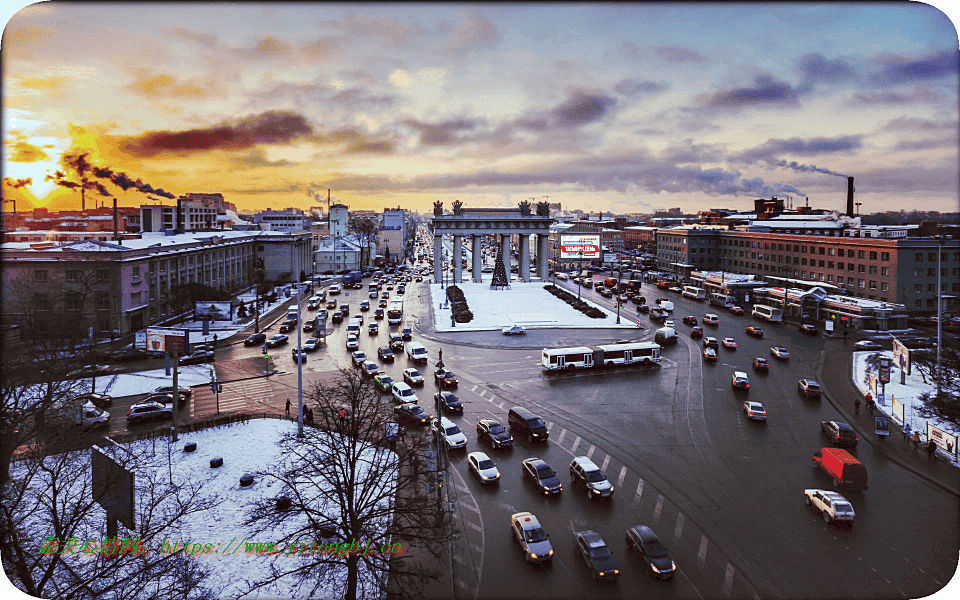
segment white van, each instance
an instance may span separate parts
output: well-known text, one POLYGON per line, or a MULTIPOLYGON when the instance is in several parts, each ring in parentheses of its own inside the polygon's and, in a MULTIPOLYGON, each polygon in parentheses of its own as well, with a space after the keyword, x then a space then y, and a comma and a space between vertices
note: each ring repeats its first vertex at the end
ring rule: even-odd
POLYGON ((673 312, 674 308, 674 304, 670 301, 666 300, 659 301, 659 306, 664 310, 668 312, 673 312))
POLYGON ((657 330, 655 334, 655 342, 660 345, 676 344, 678 340, 678 336, 674 328, 669 327, 665 327, 657 330))
POLYGON ((361 324, 359 319, 353 318, 348 322, 347 329, 347 334, 359 335, 361 328, 361 324))
POLYGON ((416 363, 420 362, 427 363, 428 355, 426 348, 421 344, 417 342, 410 342, 405 345, 406 353, 409 359, 416 363))
POLYGON ((292 320, 298 323, 299 319, 299 308, 295 307, 287 310, 287 320, 292 320))
POLYGON ((329 293, 332 295, 336 295, 341 293, 342 291, 342 284, 338 283, 334 283, 329 286, 329 293))

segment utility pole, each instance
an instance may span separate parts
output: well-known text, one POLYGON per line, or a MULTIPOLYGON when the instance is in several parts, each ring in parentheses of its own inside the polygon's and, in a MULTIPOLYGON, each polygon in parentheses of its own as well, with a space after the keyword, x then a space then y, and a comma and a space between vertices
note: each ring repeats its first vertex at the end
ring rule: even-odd
POLYGON ((937 275, 937 293, 936 297, 937 307, 937 343, 936 366, 936 372, 937 398, 941 398, 942 388, 941 355, 942 337, 942 300, 941 277, 941 257, 944 238, 940 234, 936 238, 938 246, 937 275))
POLYGON ((301 289, 299 270, 297 276, 297 293, 296 297, 297 315, 297 338, 298 388, 298 437, 303 437, 303 396, 302 373, 302 333, 301 310, 300 306, 301 298, 300 287, 301 289))

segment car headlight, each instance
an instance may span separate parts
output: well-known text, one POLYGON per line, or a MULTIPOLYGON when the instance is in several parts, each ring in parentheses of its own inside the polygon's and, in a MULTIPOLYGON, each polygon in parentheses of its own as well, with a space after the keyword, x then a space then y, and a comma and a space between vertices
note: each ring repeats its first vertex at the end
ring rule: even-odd
POLYGON ((650 565, 652 570, 656 573, 660 573, 661 572, 659 568, 655 565, 651 563, 650 565))
POLYGON ((554 553, 553 549, 552 549, 548 552, 547 556, 552 556, 554 553))
POLYGON ((530 555, 530 557, 534 559, 538 558, 538 555, 535 553, 531 552, 530 555))

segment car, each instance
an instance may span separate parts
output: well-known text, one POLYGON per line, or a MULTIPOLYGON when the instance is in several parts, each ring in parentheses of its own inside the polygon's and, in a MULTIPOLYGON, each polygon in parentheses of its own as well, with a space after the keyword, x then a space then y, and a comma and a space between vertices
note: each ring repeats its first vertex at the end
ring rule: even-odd
POLYGON ((705 337, 702 342, 704 348, 714 348, 715 350, 719 350, 719 342, 716 338, 712 337, 705 337))
POLYGON ((418 397, 410 386, 403 382, 395 382, 391 389, 391 393, 395 401, 400 404, 409 403, 418 403, 418 397))
POLYGON ((97 393, 85 393, 71 398, 69 402, 71 405, 78 404, 83 404, 90 402, 96 407, 101 409, 112 404, 113 399, 109 395, 97 393))
POLYGON ((594 579, 610 580, 615 579, 619 576, 619 563, 599 534, 591 530, 575 531, 574 536, 576 546, 580 555, 584 560, 594 579))
POLYGON ((181 365, 200 364, 206 362, 210 362, 215 360, 215 354, 213 350, 208 350, 200 348, 192 351, 191 353, 179 358, 178 363, 181 365))
POLYGON ((729 308, 729 312, 733 314, 733 315, 742 316, 744 313, 744 309, 738 306, 732 306, 730 307, 729 308))
POLYGON ((81 366, 70 371, 65 375, 69 378, 78 378, 93 377, 102 375, 106 375, 114 371, 114 369, 107 365, 92 364, 81 366))
POLYGON ((378 291, 374 290, 373 290, 368 293, 368 298, 373 300, 377 299, 379 295, 378 291))
POLYGON ((399 420, 405 421, 419 425, 424 425, 428 424, 433 420, 433 416, 429 414, 421 407, 417 404, 411 403, 405 403, 394 407, 394 413, 399 420))
POLYGON ((592 279, 586 278, 585 277, 582 281, 582 286, 587 288, 591 288, 593 287, 593 283, 592 279))
POLYGON ((884 349, 882 345, 874 341, 870 340, 861 340, 854 344, 854 348, 858 350, 879 350, 884 349))
POLYGON ((364 316, 361 314, 363 313, 359 313, 355 315, 354 316, 352 320, 354 320, 358 321, 361 326, 363 325, 364 321, 364 316))
POLYGON ((558 272, 560 273, 556 273, 556 278, 562 280, 568 280, 569 277, 567 273, 563 272, 558 272))
POLYGON ((667 317, 667 313, 659 309, 654 309, 649 312, 649 318, 654 321, 665 321, 667 317))
POLYGON ((452 371, 442 368, 438 368, 434 373, 435 383, 442 389, 452 389, 458 387, 458 380, 456 376, 452 371))
POLYGON ((694 326, 698 325, 698 321, 696 317, 694 316, 687 316, 683 317, 682 322, 686 325, 694 326))
POLYGON ((303 344, 303 350, 309 352, 316 351, 320 346, 320 340, 316 338, 308 338, 303 344))
POLYGON ((352 334, 347 336, 345 344, 346 350, 351 351, 357 351, 359 348, 359 342, 357 336, 352 334))
POLYGON ((425 382, 421 373, 415 368, 408 368, 403 370, 403 379, 409 386, 423 386, 425 382))
MULTIPOLYGON (((405 293, 405 285, 399 285, 397 288, 397 294, 400 295, 406 294, 405 293)), ((406 280, 409 281, 409 280, 410 279, 406 280)))
POLYGON ((354 351, 351 355, 351 360, 354 367, 358 367, 362 366, 367 359, 365 352, 361 351, 354 351))
POLYGON ((856 447, 859 440, 850 424, 834 421, 821 421, 821 432, 831 439, 833 445, 841 447, 856 447))
POLYGON ((597 286, 596 290, 600 295, 604 297, 609 298, 613 297, 613 292, 609 289, 601 286, 597 286))
POLYGON ((441 438, 447 445, 448 450, 460 450, 466 448, 467 441, 466 437, 456 424, 445 417, 441 416, 440 418, 435 420, 434 424, 441 438))
POLYGON ((293 331, 296 327, 298 321, 291 319, 283 321, 280 325, 279 330, 280 333, 285 333, 293 331))
POLYGON ((555 471, 543 460, 535 457, 530 457, 522 461, 522 470, 526 479, 544 495, 554 495, 559 494, 562 490, 562 485, 555 471))
POLYGON ((366 312, 364 311, 369 311, 370 307, 370 302, 365 300, 360 302, 360 310, 366 312))
POLYGON ((379 365, 375 362, 370 360, 365 360, 361 365, 362 372, 366 375, 371 377, 376 375, 380 373, 379 365))
POLYGON ((664 580, 671 580, 676 572, 677 568, 667 549, 652 530, 648 526, 636 525, 626 530, 625 539, 628 549, 636 550, 641 560, 645 563, 647 573, 651 576, 664 580))
POLYGON ((733 389, 738 389, 749 390, 750 386, 749 380, 747 374, 741 371, 735 371, 732 376, 731 382, 733 389))
POLYGON ((702 327, 698 326, 691 327, 690 336, 692 338, 702 338, 704 333, 702 327))
POLYGON ((384 362, 394 362, 395 356, 391 349, 386 346, 377 348, 378 359, 384 362))
POLYGON ((390 376, 384 373, 376 374, 373 379, 374 384, 381 393, 388 393, 391 391, 394 381, 390 376))
POLYGON ((582 485, 586 490, 588 499, 592 500, 598 498, 602 498, 611 499, 614 492, 614 487, 609 481, 597 465, 588 456, 579 456, 574 458, 569 467, 571 481, 573 486, 582 485))
POLYGON ((337 300, 335 299, 330 299, 326 304, 326 309, 328 310, 332 310, 336 308, 337 306, 337 300))
MULTIPOLYGON (((172 405, 174 397, 173 393, 169 392, 151 392, 137 402, 155 402, 166 405, 172 405)), ((188 397, 182 394, 177 397, 179 398, 178 407, 182 407, 187 402, 188 397)))
POLYGON ((817 381, 808 379, 800 379, 798 382, 798 391, 804 394, 808 398, 812 397, 816 398, 820 398, 822 394, 822 391, 817 381))
POLYGON ((663 327, 671 328, 675 328, 675 324, 673 320, 664 320, 663 327))
POLYGON ((153 357, 154 353, 148 351, 140 348, 125 348, 103 353, 102 358, 111 362, 124 362, 138 360, 153 357))
POLYGON ((722 340, 723 347, 732 350, 737 350, 737 342, 731 337, 727 337, 722 340))
POLYGON ((746 334, 755 337, 759 338, 763 338, 764 332, 760 327, 752 326, 748 326, 745 330, 746 334))
POLYGON ((315 324, 314 320, 310 320, 305 322, 302 328, 303 332, 311 332, 315 330, 315 324))
POLYGON ((637 308, 638 313, 645 314, 650 312, 650 307, 645 304, 640 304, 637 308))
POLYGON ((307 356, 305 352, 301 349, 295 347, 291 349, 292 358, 296 362, 302 362, 306 360, 307 356))
POLYGON ((630 299, 627 293, 621 293, 621 294, 617 296, 617 300, 621 302, 626 302, 630 299))
POLYGON ((287 344, 289 340, 288 336, 281 334, 273 336, 266 341, 266 345, 268 348, 272 348, 287 344))
POLYGON ((439 406, 441 412, 454 413, 463 413, 463 405, 459 398, 451 392, 446 391, 442 391, 434 394, 434 403, 439 406))
POLYGON ((525 328, 516 324, 511 326, 502 328, 501 332, 504 335, 521 335, 525 334, 525 328))
POLYGON ((811 324, 802 324, 800 327, 800 331, 806 334, 816 336, 818 332, 815 326, 811 324))
POLYGON ((511 515, 511 529, 515 539, 524 552, 527 562, 548 563, 552 561, 554 551, 537 517, 529 512, 519 512, 511 515))
POLYGON ((468 469, 484 484, 497 484, 500 478, 500 473, 495 464, 485 452, 470 452, 467 456, 468 469))
POLYGON ((804 492, 806 505, 819 512, 826 523, 839 522, 852 524, 855 518, 855 512, 850 502, 841 495, 833 491, 818 489, 805 489, 804 492))
POLYGON ((718 358, 717 353, 715 349, 711 347, 704 348, 703 356, 703 360, 707 362, 718 362, 718 358))
POLYGON ((372 336, 378 335, 379 331, 379 325, 375 322, 371 322, 368 326, 368 334, 372 336))
POLYGON ((374 316, 376 320, 381 320, 384 318, 385 314, 383 309, 381 308, 377 308, 374 312, 374 316))
MULTIPOLYGON (((386 300, 390 298, 390 295, 388 291, 383 291, 380 296, 382 300, 386 300)), ((387 286, 388 290, 393 288, 392 284, 387 286)))
POLYGON ((247 337, 244 341, 244 346, 252 346, 259 345, 263 344, 266 340, 266 333, 254 333, 247 337))
POLYGON ((494 449, 500 449, 511 448, 514 440, 513 437, 500 422, 492 418, 485 418, 478 421, 477 428, 477 433, 478 441, 486 441, 494 449))
POLYGON ((669 292, 676 293, 682 293, 683 289, 682 287, 678 286, 672 286, 668 288, 667 288, 669 292))
POLYGON ((412 329, 409 327, 403 327, 401 330, 401 334, 402 338, 404 341, 408 341, 412 339, 412 329))
POLYGON ((752 366, 755 371, 769 371, 770 366, 766 359, 759 357, 754 359, 752 366))
POLYGON ((136 425, 145 422, 160 420, 172 419, 173 407, 154 401, 143 401, 132 405, 128 410, 126 414, 126 419, 130 425, 136 425))
POLYGON ((404 342, 400 333, 392 333, 389 337, 389 345, 392 350, 396 352, 402 352, 404 349, 404 342))
POLYGON ((766 421, 767 417, 767 413, 762 403, 753 401, 746 401, 743 403, 744 411, 749 419, 761 421, 766 421))
POLYGON ((382 308, 386 308, 388 304, 388 300, 386 299, 381 299, 378 303, 378 307, 382 308))
POLYGON ((344 316, 342 312, 338 311, 334 312, 331 318, 331 322, 334 323, 340 323, 344 320, 344 316))
POLYGON ((786 360, 790 358, 790 353, 787 348, 778 346, 779 347, 772 347, 770 350, 771 354, 777 358, 782 360, 786 360))

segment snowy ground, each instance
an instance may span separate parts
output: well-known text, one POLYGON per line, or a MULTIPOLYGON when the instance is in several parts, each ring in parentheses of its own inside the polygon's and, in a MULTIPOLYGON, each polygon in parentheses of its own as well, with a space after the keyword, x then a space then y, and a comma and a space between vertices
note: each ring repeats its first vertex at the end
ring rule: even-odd
POLYGON ((616 325, 616 313, 587 301, 607 314, 605 319, 595 319, 588 317, 545 290, 543 282, 519 282, 513 281, 509 290, 491 290, 489 282, 480 283, 464 282, 458 285, 463 292, 469 308, 473 315, 473 320, 468 323, 457 323, 455 327, 450 326, 452 310, 441 308, 446 296, 440 284, 430 283, 435 329, 439 331, 499 330, 504 327, 518 324, 526 328, 623 328, 636 330, 637 326, 632 317, 632 311, 621 311, 621 325, 616 325))
MULTIPOLYGON (((920 431, 925 437, 928 421, 933 425, 953 435, 958 435, 957 429, 950 424, 939 421, 924 419, 917 414, 915 407, 922 405, 918 397, 925 392, 935 391, 935 384, 925 382, 915 368, 906 378, 906 385, 900 385, 900 369, 894 366, 891 370, 891 381, 885 385, 885 403, 877 407, 881 413, 891 416, 893 399, 904 405, 904 419, 913 431, 920 431)), ((882 384, 876 383, 877 373, 873 372, 874 387, 871 388, 868 373, 867 359, 875 353, 893 359, 892 351, 865 351, 853 353, 853 381, 863 395, 868 391, 876 398, 882 384)), ((955 464, 959 464, 955 453, 950 459, 955 464)), ((899 423, 899 419, 893 419, 899 423)))
MULTIPOLYGON (((126 396, 151 392, 160 386, 172 386, 172 367, 171 374, 167 375, 164 369, 160 369, 104 376, 97 376, 96 381, 96 391, 116 397, 126 396)), ((179 366, 178 387, 190 387, 210 383, 214 378, 213 364, 179 366)), ((90 380, 84 380, 89 386, 90 380)))

